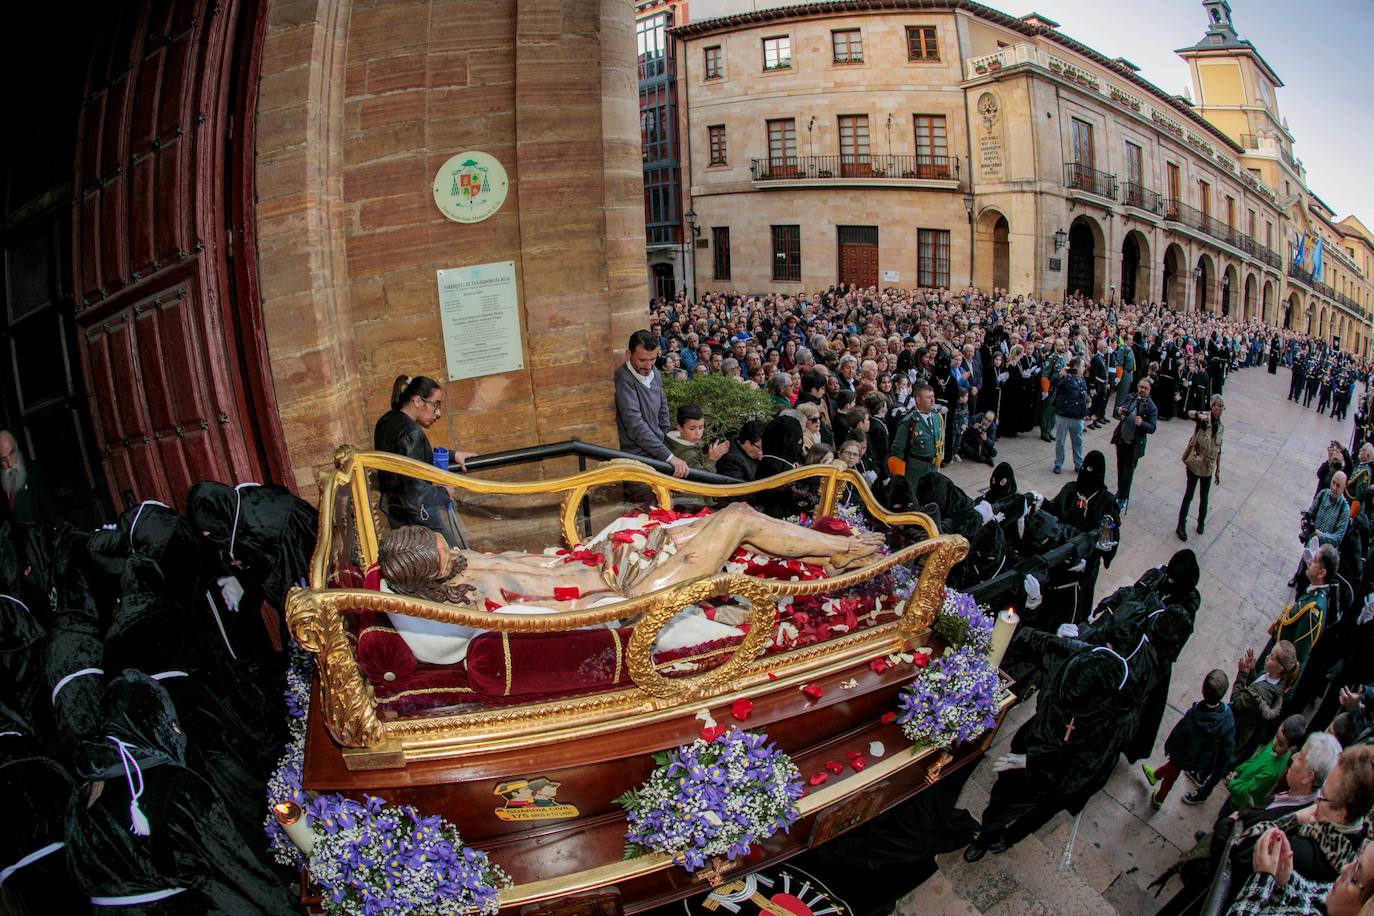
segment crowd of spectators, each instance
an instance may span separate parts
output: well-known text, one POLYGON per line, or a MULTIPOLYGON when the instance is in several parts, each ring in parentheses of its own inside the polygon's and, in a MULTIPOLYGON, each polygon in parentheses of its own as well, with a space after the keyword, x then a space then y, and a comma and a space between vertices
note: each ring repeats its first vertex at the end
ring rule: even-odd
MULTIPOLYGON (((778 414, 753 420, 694 464, 742 480, 761 478, 810 461, 837 460, 862 472, 889 507, 923 506, 916 485, 943 465, 968 460, 995 465, 1001 439, 1039 435, 1056 475, 1072 467, 1079 485, 1065 490, 1082 505, 1102 488, 1102 455, 1083 453, 1083 431, 1115 423, 1116 491, 1080 528, 1128 511, 1134 469, 1158 425, 1178 418, 1193 425, 1183 460, 1188 480, 1176 534, 1185 542, 1193 497, 1198 495, 1197 533, 1204 532, 1210 486, 1221 479, 1225 387, 1235 372, 1252 366, 1293 372, 1290 396, 1342 421, 1355 405, 1355 428, 1349 450, 1335 440, 1317 475, 1317 493, 1301 521, 1302 559, 1291 583, 1294 598, 1238 661, 1234 677, 1219 669, 1207 674, 1196 703, 1171 729, 1160 766, 1141 765, 1157 811, 1180 776, 1193 780, 1185 804, 1204 805, 1217 785, 1225 791, 1215 828, 1176 869, 1186 884, 1164 912, 1197 912, 1221 875, 1224 906, 1233 914, 1356 912, 1374 892, 1369 816, 1374 795, 1374 582, 1371 578, 1369 489, 1374 478, 1374 417, 1369 394, 1370 365, 1329 342, 1253 319, 1178 313, 1157 304, 1100 303, 1074 295, 1059 303, 999 290, 883 290, 834 287, 814 294, 707 292, 697 301, 654 302, 640 341, 660 373, 681 378, 715 372, 767 391, 778 414)), ((1044 613, 1028 627, 1044 687, 1036 715, 1013 740, 979 836, 965 853, 970 862, 1003 850, 1058 809, 1078 810, 1122 752, 1132 761, 1150 755, 1173 663, 1200 607, 1185 551, 1082 616, 1078 604, 1093 608, 1092 582, 1075 581, 1071 612, 1044 613), (1104 714, 1098 746, 1066 753, 1074 726, 1089 730, 1089 707, 1104 714), (1059 774, 1042 785, 1036 761, 1038 728, 1053 746, 1059 774)), ((700 405, 679 416, 674 455, 688 454, 682 445, 700 405)))

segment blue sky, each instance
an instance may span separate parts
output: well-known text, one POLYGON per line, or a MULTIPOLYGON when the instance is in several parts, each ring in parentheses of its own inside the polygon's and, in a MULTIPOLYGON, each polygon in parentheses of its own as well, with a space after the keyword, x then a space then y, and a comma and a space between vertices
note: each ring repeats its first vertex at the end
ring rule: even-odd
MULTIPOLYGON (((1296 140, 1294 151, 1307 168, 1309 187, 1342 217, 1352 212, 1367 225, 1374 225, 1374 183, 1367 163, 1374 148, 1374 80, 1370 79, 1370 65, 1374 50, 1374 0, 1231 0, 1232 21, 1241 38, 1250 40, 1286 85, 1278 90, 1278 106, 1296 140)), ((1166 91, 1178 94, 1191 85, 1187 64, 1172 51, 1200 41, 1206 29, 1206 17, 1199 0, 1145 0, 1128 4, 1115 0, 1029 0, 1032 6, 1022 7, 995 0, 983 1, 1016 16, 1035 10, 1060 23, 1060 31, 1109 56, 1123 56, 1141 67, 1141 75, 1166 91)))

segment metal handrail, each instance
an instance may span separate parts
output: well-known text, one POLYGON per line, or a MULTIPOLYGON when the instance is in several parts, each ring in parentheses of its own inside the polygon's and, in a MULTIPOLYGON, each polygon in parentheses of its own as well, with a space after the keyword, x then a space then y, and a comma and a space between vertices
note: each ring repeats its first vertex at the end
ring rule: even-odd
MULTIPOLYGON (((590 458, 603 461, 626 459, 640 462, 654 470, 672 476, 673 468, 669 462, 637 455, 574 439, 485 454, 467 459, 464 463, 465 472, 486 470, 573 456, 583 459, 590 458)), ((714 473, 692 469, 684 479, 697 483, 730 485, 740 483, 736 479, 714 473)), ((585 471, 585 463, 580 459, 578 468, 585 471)), ((457 467, 451 459, 448 470, 453 470, 457 467)))

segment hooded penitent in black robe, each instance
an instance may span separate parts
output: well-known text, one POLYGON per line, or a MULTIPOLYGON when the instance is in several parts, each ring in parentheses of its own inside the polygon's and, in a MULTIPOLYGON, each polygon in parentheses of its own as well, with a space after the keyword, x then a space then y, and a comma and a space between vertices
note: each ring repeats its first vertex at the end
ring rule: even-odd
POLYGON ((233 487, 213 482, 201 482, 192 486, 186 497, 186 514, 193 529, 201 532, 232 562, 241 564, 242 571, 256 583, 269 603, 279 611, 283 611, 288 588, 307 578, 318 531, 318 513, 316 509, 281 486, 271 485, 243 484, 233 487))
POLYGON ((45 698, 50 701, 56 734, 56 742, 63 761, 70 767, 79 764, 83 743, 95 734, 101 725, 100 710, 104 692, 103 645, 96 625, 83 623, 79 618, 69 617, 60 622, 50 635, 46 648, 45 671, 45 698))
MULTIPOLYGON (((1118 519, 1118 509, 1115 497, 1105 484, 1106 463, 1102 452, 1094 450, 1087 453, 1077 478, 1064 486, 1054 499, 1046 502, 1042 509, 1078 533, 1099 532, 1104 518, 1118 519)), ((1051 580, 1044 592, 1044 605, 1039 611, 1040 626, 1053 631, 1060 623, 1084 619, 1092 607, 1096 583, 1102 564, 1109 566, 1117 551, 1114 546, 1109 552, 1089 551, 1083 559, 1085 563, 1084 569, 1074 574, 1061 569, 1051 571, 1051 580)))
POLYGON ((0 707, 0 787, 6 806, 5 828, 0 833, 0 869, 11 870, 3 878, 5 898, 20 903, 20 912, 70 914, 87 912, 90 904, 72 886, 62 849, 64 812, 71 792, 71 779, 63 767, 47 755, 44 747, 34 738, 27 725, 10 710, 0 707))
POLYGON ((18 555, 9 537, 7 526, 0 526, 0 701, 45 733, 51 720, 43 688, 42 653, 47 629, 36 617, 28 602, 21 597, 23 577, 18 555))
POLYGON ((1026 754, 1026 766, 999 774, 983 817, 978 844, 987 847, 1000 840, 1012 845, 1047 821, 1062 808, 1076 814, 1109 777, 1119 749, 1117 722, 1134 693, 1127 691, 1131 667, 1119 653, 1040 633, 1026 633, 1036 644, 1033 649, 1051 662, 1035 715, 1013 736, 1012 751, 1026 754))
POLYGON ((1166 566, 1147 570, 1135 584, 1119 589, 1097 606, 1092 625, 1080 629, 1080 638, 1100 645, 1110 640, 1125 643, 1154 624, 1170 627, 1167 641, 1156 640, 1156 650, 1159 657, 1159 673, 1154 688, 1143 700, 1134 734, 1122 749, 1131 762, 1151 756, 1168 700, 1172 668, 1190 635, 1201 600, 1197 589, 1200 573, 1196 557, 1192 550, 1186 548, 1177 552, 1166 566), (1174 611, 1160 624, 1153 615, 1162 607, 1174 611))
POLYGON ((86 744, 87 764, 80 775, 87 781, 73 793, 67 811, 65 826, 67 864, 79 888, 92 897, 121 897, 181 890, 158 901, 121 907, 120 912, 139 914, 282 914, 298 912, 283 885, 234 830, 226 805, 211 784, 185 766, 186 739, 180 730, 170 697, 157 682, 139 672, 127 671, 110 683, 104 706, 104 724, 98 740, 86 744))

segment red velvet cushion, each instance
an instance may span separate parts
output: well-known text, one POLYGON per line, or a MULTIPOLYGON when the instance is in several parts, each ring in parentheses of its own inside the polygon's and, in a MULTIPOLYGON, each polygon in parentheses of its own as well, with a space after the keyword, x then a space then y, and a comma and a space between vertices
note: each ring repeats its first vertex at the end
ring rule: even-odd
POLYGON ((417 659, 385 614, 369 612, 358 615, 356 653, 359 665, 365 675, 374 685, 393 684, 406 678, 416 669, 417 659))
POLYGON ((630 681, 624 655, 633 632, 632 628, 612 629, 599 628, 546 634, 505 634, 493 631, 478 635, 469 643, 466 663, 470 684, 484 702, 503 703, 515 698, 551 697, 575 692, 619 686, 630 681))
POLYGON ((477 697, 469 684, 464 664, 448 665, 434 665, 420 662, 408 676, 393 682, 372 682, 380 715, 391 717, 436 708, 477 702, 477 697))

